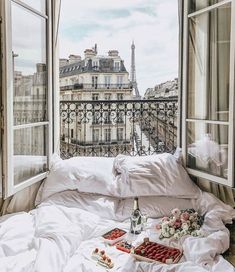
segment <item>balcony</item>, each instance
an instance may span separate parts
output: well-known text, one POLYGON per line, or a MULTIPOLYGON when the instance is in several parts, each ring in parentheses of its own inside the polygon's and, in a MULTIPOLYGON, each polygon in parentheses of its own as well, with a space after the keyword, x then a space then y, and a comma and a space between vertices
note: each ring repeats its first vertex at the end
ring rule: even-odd
POLYGON ((115 89, 122 90, 132 89, 132 85, 128 83, 129 84, 84 84, 76 83, 74 84, 63 86, 60 87, 60 91, 75 90, 86 90, 95 89, 99 90, 106 89, 114 90, 115 89))
POLYGON ((178 103, 176 98, 172 99, 140 100, 116 100, 110 101, 102 100, 96 101, 60 101, 60 129, 61 141, 60 146, 62 158, 67 158, 75 156, 105 156, 112 157, 121 154, 125 154, 134 156, 139 155, 150 155, 165 152, 169 152, 173 153, 176 147, 177 133, 177 113, 178 103))

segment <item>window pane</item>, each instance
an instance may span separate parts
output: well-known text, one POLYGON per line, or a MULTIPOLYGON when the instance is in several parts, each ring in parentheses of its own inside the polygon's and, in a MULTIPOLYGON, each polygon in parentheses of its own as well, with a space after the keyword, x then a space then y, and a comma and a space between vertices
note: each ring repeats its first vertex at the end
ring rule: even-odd
POLYGON ((35 122, 46 121, 47 119, 47 107, 46 103, 47 87, 46 47, 46 20, 30 12, 16 4, 12 3, 12 45, 13 55, 12 53, 14 72, 14 80, 13 84, 14 88, 14 103, 13 107, 14 115, 14 125, 18 125, 35 122))
POLYGON ((230 4, 189 19, 189 52, 188 91, 188 118, 219 120, 228 121, 229 105, 229 72, 230 50, 230 38, 231 16, 231 9, 230 4))
POLYGON ((227 178, 228 160, 228 126, 224 125, 208 124, 200 121, 198 122, 189 122, 187 126, 187 166, 193 169, 201 170, 214 175, 222 177, 227 178))
POLYGON ((45 172, 47 169, 47 145, 45 139, 47 139, 47 128, 44 126, 38 126, 34 127, 27 128, 14 130, 14 185, 18 184, 38 174, 45 172))
POLYGON ((21 0, 21 2, 23 2, 33 8, 44 14, 45 14, 45 0, 21 0))
POLYGON ((222 1, 225 1, 223 0, 190 0, 189 3, 189 13, 190 13, 206 8, 210 6, 218 3, 222 1))

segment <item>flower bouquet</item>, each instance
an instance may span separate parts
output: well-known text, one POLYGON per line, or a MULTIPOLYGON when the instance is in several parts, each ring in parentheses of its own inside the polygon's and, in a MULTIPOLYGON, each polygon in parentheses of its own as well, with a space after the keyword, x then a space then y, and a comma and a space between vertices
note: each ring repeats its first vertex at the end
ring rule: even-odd
POLYGON ((204 218, 197 213, 194 209, 179 210, 178 208, 172 210, 171 215, 170 217, 164 217, 159 224, 157 224, 156 228, 161 231, 161 233, 159 237, 160 239, 173 237, 177 239, 185 235, 199 236, 203 236, 203 234, 201 230, 201 227, 203 223, 204 218))

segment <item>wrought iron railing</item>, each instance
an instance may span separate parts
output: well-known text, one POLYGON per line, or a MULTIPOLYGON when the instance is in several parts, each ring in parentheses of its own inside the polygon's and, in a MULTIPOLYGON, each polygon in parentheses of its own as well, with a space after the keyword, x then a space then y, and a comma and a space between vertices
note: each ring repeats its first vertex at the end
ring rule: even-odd
POLYGON ((60 101, 61 154, 65 158, 76 156, 115 156, 119 154, 138 155, 147 155, 165 152, 174 152, 176 147, 177 135, 177 98, 172 99, 143 100, 87 101, 60 101))

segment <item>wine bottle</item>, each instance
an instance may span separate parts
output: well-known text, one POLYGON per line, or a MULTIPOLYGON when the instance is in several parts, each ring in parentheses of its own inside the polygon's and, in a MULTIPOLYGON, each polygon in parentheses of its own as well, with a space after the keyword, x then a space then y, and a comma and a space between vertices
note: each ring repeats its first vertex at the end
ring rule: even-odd
POLYGON ((138 197, 135 197, 134 199, 134 203, 133 210, 131 216, 131 223, 130 232, 136 234, 140 234, 141 232, 142 223, 141 222, 141 213, 139 207, 138 201, 138 197))

